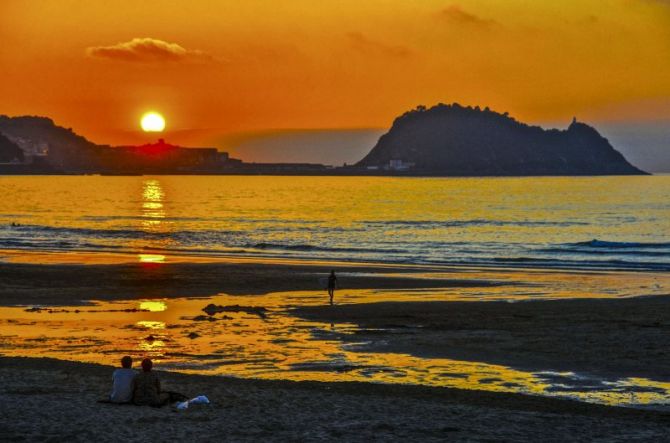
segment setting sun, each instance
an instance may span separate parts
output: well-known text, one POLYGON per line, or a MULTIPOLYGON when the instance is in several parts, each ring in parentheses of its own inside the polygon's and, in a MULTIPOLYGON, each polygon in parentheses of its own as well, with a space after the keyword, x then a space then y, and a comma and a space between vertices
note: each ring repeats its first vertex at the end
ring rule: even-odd
POLYGON ((143 115, 141 119, 141 126, 144 132, 162 132, 165 127, 165 120, 162 115, 156 112, 148 112, 143 115))

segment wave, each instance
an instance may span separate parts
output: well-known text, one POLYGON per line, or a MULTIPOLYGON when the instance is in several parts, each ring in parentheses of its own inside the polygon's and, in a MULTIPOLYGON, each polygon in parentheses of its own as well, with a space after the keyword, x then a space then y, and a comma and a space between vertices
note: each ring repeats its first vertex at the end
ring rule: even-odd
POLYGON ((632 257, 636 256, 643 257, 661 257, 670 258, 670 251, 655 249, 650 250, 646 249, 640 249, 616 248, 612 249, 602 248, 547 248, 536 250, 544 254, 568 255, 573 256, 579 255, 592 256, 613 256, 632 257))
POLYGON ((248 244, 245 247, 256 249, 274 249, 283 250, 306 251, 338 252, 369 253, 402 253, 406 251, 395 249, 386 249, 364 248, 340 247, 331 247, 319 246, 308 244, 290 244, 274 243, 260 242, 262 243, 248 244))
MULTIPOLYGON (((169 230, 156 232, 135 228, 103 229, 97 226, 76 227, 35 225, 0 226, 0 248, 34 250, 75 251, 107 251, 134 252, 147 250, 162 251, 167 254, 196 254, 200 255, 243 254, 258 256, 280 256, 306 258, 389 262, 398 263, 429 263, 520 266, 583 269, 600 268, 670 270, 670 242, 617 242, 594 239, 590 241, 547 244, 497 241, 455 241, 476 238, 470 235, 400 235, 387 235, 385 230, 369 226, 359 235, 359 226, 312 226, 258 226, 243 230, 176 230, 176 225, 167 226, 169 230)), ((365 222, 382 224, 386 227, 401 225, 413 226, 418 223, 428 226, 435 223, 451 225, 509 223, 498 221, 473 219, 466 221, 441 222, 431 221, 401 221, 365 222)))
POLYGON ((214 230, 194 231, 188 230, 159 232, 161 231, 149 231, 138 229, 106 229, 63 227, 39 225, 20 225, 11 227, 12 234, 24 234, 32 236, 41 234, 51 236, 58 235, 79 238, 89 237, 94 238, 125 239, 180 239, 191 238, 196 241, 200 240, 203 241, 211 240, 213 236, 227 236, 239 234, 239 231, 214 230))
POLYGON ((565 226, 588 225, 589 223, 577 221, 544 221, 520 220, 516 221, 512 220, 499 220, 474 219, 470 220, 453 220, 449 221, 427 220, 419 220, 409 221, 405 220, 375 221, 371 220, 359 222, 371 227, 378 226, 408 226, 418 228, 439 228, 481 226, 522 226, 526 227, 541 226, 565 226))
POLYGON ((606 260, 594 260, 590 261, 582 260, 571 260, 529 257, 500 257, 490 260, 495 263, 503 263, 525 265, 532 267, 542 267, 562 269, 601 269, 624 270, 669 271, 670 271, 670 263, 644 262, 622 260, 618 259, 606 260))
POLYGON ((567 244, 567 246, 571 246, 595 248, 621 249, 642 248, 670 248, 670 242, 656 242, 652 243, 634 242, 618 242, 606 241, 594 239, 590 241, 567 244))

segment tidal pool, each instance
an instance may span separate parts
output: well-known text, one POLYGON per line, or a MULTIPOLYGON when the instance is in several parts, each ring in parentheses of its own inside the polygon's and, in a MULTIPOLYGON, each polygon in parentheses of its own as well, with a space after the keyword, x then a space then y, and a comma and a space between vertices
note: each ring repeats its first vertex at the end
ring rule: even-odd
MULTIPOLYGON (((0 354, 7 356, 48 357, 69 360, 117 365, 123 354, 139 359, 148 356, 154 359, 159 368, 189 373, 273 379, 327 381, 358 381, 411 384, 522 393, 576 399, 604 404, 661 408, 670 408, 670 384, 641 378, 607 379, 579 373, 546 371, 527 372, 499 365, 447 359, 421 358, 403 354, 365 352, 365 343, 338 339, 343 335, 355 334, 360 328, 350 323, 325 323, 305 320, 291 315, 290 306, 324 304, 324 293, 307 291, 250 296, 219 295, 214 297, 98 302, 85 306, 44 308, 0 307, 0 354), (208 314, 202 309, 211 304, 215 306, 208 314)), ((404 291, 360 291, 349 291, 339 299, 343 303, 357 303, 375 300, 394 301, 415 299, 404 291)), ((420 293, 421 300, 445 300, 445 292, 425 290, 420 293)))

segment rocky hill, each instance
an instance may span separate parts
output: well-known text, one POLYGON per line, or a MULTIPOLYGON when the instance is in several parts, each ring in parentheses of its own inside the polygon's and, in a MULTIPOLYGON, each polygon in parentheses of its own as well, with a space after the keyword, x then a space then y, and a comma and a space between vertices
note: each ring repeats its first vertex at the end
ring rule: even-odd
POLYGON ((632 165, 617 151, 591 126, 574 121, 567 130, 545 129, 519 122, 509 116, 486 109, 441 104, 428 109, 421 106, 397 118, 389 131, 381 137, 373 149, 355 166, 369 170, 396 170, 418 175, 471 176, 581 175, 633 175, 646 173, 632 165))
POLYGON ((24 160, 24 155, 22 149, 14 143, 9 139, 0 133, 0 163, 5 163, 17 161, 20 162, 24 160))
POLYGON ((17 145, 26 153, 48 152, 49 162, 55 168, 65 168, 75 171, 88 171, 94 169, 98 166, 98 159, 105 146, 98 145, 77 134, 70 129, 56 125, 51 119, 45 117, 31 116, 22 116, 16 117, 0 116, 0 133, 17 145))

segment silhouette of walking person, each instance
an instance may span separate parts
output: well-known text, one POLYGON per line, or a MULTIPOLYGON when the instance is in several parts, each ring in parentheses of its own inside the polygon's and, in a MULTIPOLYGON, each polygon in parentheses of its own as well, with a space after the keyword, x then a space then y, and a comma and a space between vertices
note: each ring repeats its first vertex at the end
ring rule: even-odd
POLYGON ((331 272, 328 278, 328 286, 327 286, 331 307, 333 304, 334 293, 336 286, 337 288, 337 278, 333 269, 331 272))

